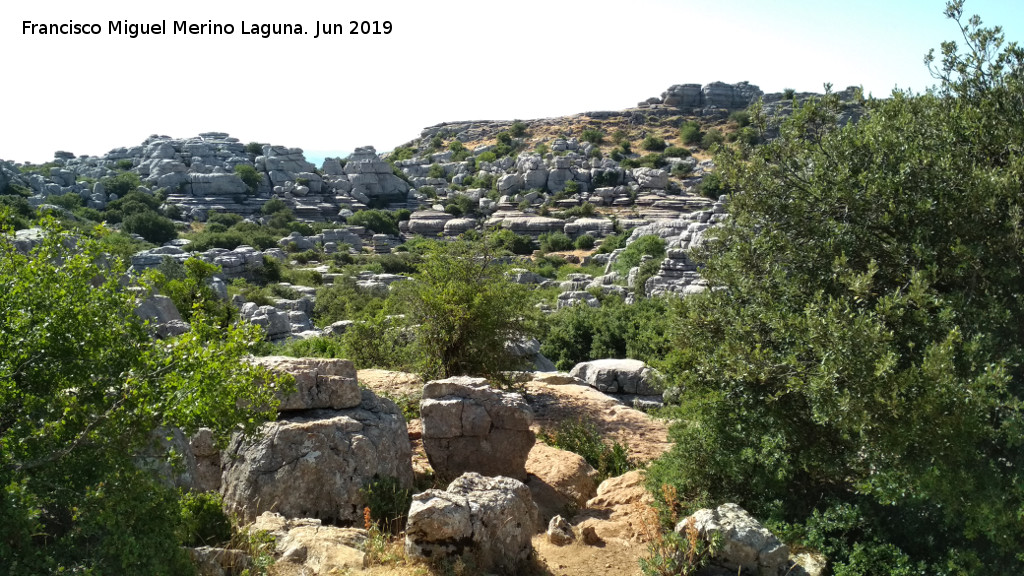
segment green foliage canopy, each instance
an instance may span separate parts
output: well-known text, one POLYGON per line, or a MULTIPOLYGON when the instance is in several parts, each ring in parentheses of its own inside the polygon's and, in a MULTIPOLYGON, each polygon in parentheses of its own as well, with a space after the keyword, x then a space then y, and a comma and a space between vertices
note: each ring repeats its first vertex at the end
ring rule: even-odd
POLYGON ((713 230, 699 258, 709 283, 719 288, 684 300, 676 324, 681 360, 673 372, 687 392, 672 434, 676 447, 651 469, 651 484, 670 483, 698 502, 737 501, 758 513, 812 527, 819 548, 831 551, 836 574, 911 573, 1016 574, 1024 565, 1019 546, 1024 539, 1024 296, 1024 110, 1024 49, 1001 46, 1001 34, 961 18, 962 3, 954 2, 946 12, 962 24, 968 50, 944 43, 938 91, 918 96, 897 92, 889 100, 868 102, 869 114, 860 122, 838 129, 839 101, 833 94, 798 108, 777 139, 754 151, 723 151, 717 159, 733 189, 728 223, 713 230))

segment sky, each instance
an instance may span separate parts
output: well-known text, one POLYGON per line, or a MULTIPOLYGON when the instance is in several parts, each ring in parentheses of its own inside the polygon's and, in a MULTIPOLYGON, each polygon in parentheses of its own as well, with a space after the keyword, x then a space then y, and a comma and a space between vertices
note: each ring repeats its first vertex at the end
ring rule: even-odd
MULTIPOLYGON (((59 150, 98 156, 116 147, 138 145, 152 133, 183 138, 211 131, 226 132, 244 142, 255 141, 305 149, 308 158, 340 155, 369 144, 383 152, 419 136, 421 128, 447 121, 545 118, 596 110, 621 110, 660 93, 673 84, 748 81, 766 91, 821 91, 825 82, 839 89, 856 84, 877 97, 899 88, 920 92, 935 84, 923 62, 924 55, 945 40, 961 40, 956 24, 943 15, 944 0, 702 0, 521 0, 505 2, 426 0, 298 0, 271 3, 233 0, 157 2, 98 0, 45 0, 6 4, 0 16, 0 54, 4 54, 0 131, 0 160, 46 162, 59 150), (100 35, 45 35, 28 33, 32 24, 70 24, 98 24, 100 35), (134 24, 166 23, 164 35, 110 34, 110 21, 134 24), (233 25, 234 34, 173 34, 175 23, 233 25), (301 24, 305 35, 242 34, 256 24, 301 24), (391 23, 391 34, 350 35, 351 21, 391 23), (345 33, 315 37, 318 24, 341 24, 345 33)), ((1001 25, 1008 39, 1024 43, 1024 3, 1017 0, 967 0, 965 14, 979 14, 986 25, 1001 25)))

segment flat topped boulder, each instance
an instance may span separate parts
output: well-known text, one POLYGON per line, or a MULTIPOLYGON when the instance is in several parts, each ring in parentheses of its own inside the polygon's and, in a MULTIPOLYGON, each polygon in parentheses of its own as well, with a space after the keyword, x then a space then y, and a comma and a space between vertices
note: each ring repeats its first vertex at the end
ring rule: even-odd
POLYGON ((649 367, 642 361, 630 359, 601 359, 578 364, 571 370, 570 375, 583 381, 588 385, 603 392, 645 395, 655 395, 660 393, 658 388, 659 379, 656 371, 649 367))
POLYGON ((280 412, 286 411, 316 409, 338 409, 354 408, 360 405, 362 399, 353 363, 347 359, 297 358, 281 356, 268 356, 253 359, 253 363, 267 368, 274 372, 290 374, 295 378, 295 392, 281 396, 280 412))
POLYGON ((424 386, 421 407, 424 447, 431 465, 440 479, 452 479, 466 472, 476 472, 490 476, 505 476, 526 480, 525 464, 536 438, 531 430, 532 412, 520 394, 504 392, 491 388, 485 378, 455 377, 429 382, 424 386))

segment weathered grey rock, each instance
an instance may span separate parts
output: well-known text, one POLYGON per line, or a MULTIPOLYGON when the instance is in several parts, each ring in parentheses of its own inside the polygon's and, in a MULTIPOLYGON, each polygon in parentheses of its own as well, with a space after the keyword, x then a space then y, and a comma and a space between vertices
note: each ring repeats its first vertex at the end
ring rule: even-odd
POLYGON ((602 359, 578 364, 570 371, 570 375, 582 380, 592 387, 606 393, 621 393, 645 395, 660 394, 659 386, 659 379, 656 372, 641 361, 629 359, 602 359))
POLYGON ((632 174, 639 186, 643 189, 664 189, 668 187, 668 173, 666 170, 643 167, 632 169, 632 174))
POLYGON ((505 477, 485 477, 475 473, 466 473, 453 481, 445 491, 434 489, 415 495, 409 512, 405 545, 407 557, 438 560, 448 557, 457 557, 467 552, 472 553, 481 572, 496 569, 513 574, 528 561, 533 552, 531 539, 538 527, 538 514, 527 487, 517 480, 505 477))
POLYGON ((290 519, 272 512, 263 512, 247 529, 251 531, 263 531, 274 537, 274 546, 280 562, 301 565, 300 573, 318 575, 338 574, 362 569, 366 566, 365 547, 367 539, 366 531, 358 528, 346 528, 323 525, 322 520, 312 518, 290 519))
POLYGON ((250 302, 243 306, 240 312, 242 318, 247 321, 264 329, 269 340, 277 340, 288 337, 292 330, 291 322, 287 314, 271 306, 259 306, 250 302))
POLYGON ((525 463, 536 439, 529 427, 532 422, 532 412, 520 394, 502 392, 491 388, 484 378, 454 377, 447 379, 428 382, 424 387, 421 408, 424 448, 436 475, 442 479, 454 478, 466 472, 477 472, 491 476, 506 476, 526 480, 525 463))
POLYGON ((280 398, 281 402, 279 408, 280 412, 326 408, 338 410, 358 407, 363 399, 357 383, 356 369, 350 360, 314 358, 297 358, 281 356, 254 357, 253 363, 267 368, 273 372, 291 374, 295 380, 295 391, 280 398))
MULTIPOLYGON (((722 549, 713 560, 714 563, 733 571, 741 569, 762 576, 782 576, 789 566, 789 548, 738 505, 727 503, 715 509, 701 509, 692 515, 697 529, 702 535, 721 534, 723 539, 722 549)), ((685 530, 688 519, 684 519, 674 528, 678 532, 685 530)))
POLYGON ((158 337, 166 338, 180 335, 188 331, 189 327, 183 320, 173 302, 169 297, 155 294, 142 301, 136 308, 136 314, 144 321, 148 321, 151 328, 158 337))
POLYGON ((432 210, 422 210, 411 213, 408 226, 409 233, 427 236, 435 236, 444 232, 446 223, 454 218, 454 216, 445 212, 432 210))
POLYGON ((326 522, 361 523, 365 500, 359 491, 376 477, 395 477, 404 489, 412 486, 411 450, 405 420, 395 403, 364 390, 360 406, 344 410, 310 410, 263 425, 255 437, 248 439, 235 435, 226 451, 222 489, 226 508, 249 522, 264 511, 275 511, 288 518, 317 518, 326 522))
POLYGON ((549 542, 557 546, 562 546, 570 544, 575 541, 575 535, 569 522, 560 515, 556 515, 550 520, 546 534, 549 542))
POLYGON ((252 568, 252 557, 241 550, 204 546, 188 549, 193 564, 196 568, 200 576, 237 576, 252 568))

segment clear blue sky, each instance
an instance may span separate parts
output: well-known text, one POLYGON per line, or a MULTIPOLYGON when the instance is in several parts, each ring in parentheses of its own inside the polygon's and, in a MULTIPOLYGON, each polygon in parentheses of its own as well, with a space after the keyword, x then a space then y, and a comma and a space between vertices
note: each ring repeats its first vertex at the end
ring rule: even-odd
MULTIPOLYGON (((266 5, 249 2, 184 0, 174 3, 53 0, 6 6, 0 18, 0 49, 5 55, 4 123, 0 138, 0 159, 42 162, 59 149, 81 154, 101 154, 114 147, 135 145, 154 132, 183 138, 204 131, 224 131, 239 138, 320 151, 347 151, 366 144, 385 150, 417 136, 422 127, 444 121, 549 117, 592 110, 622 109, 661 92, 671 84, 750 81, 766 91, 819 91, 826 81, 837 88, 858 84, 879 97, 897 87, 921 91, 934 83, 921 61, 925 53, 945 40, 959 40, 957 26, 943 16, 943 0, 873 0, 839 2, 796 0, 684 0, 471 2, 410 0, 296 1, 266 5), (234 24, 234 35, 122 37, 107 35, 108 20, 136 22, 183 20, 234 24), (346 23, 351 20, 389 20, 394 28, 390 35, 314 37, 316 21, 346 23), (104 33, 98 36, 44 36, 23 34, 23 21, 101 23, 104 33), (266 38, 240 34, 242 23, 300 23, 309 34, 266 38)), ((1024 39, 1024 3, 1017 0, 968 0, 965 13, 979 14, 988 25, 1001 25, 1011 41, 1024 39)))

